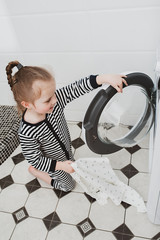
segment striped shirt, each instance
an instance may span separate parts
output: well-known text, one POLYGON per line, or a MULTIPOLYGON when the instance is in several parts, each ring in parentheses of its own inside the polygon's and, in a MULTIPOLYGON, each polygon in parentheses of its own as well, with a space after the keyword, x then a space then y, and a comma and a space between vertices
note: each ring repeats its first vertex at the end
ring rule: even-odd
POLYGON ((96 76, 91 75, 91 76, 85 78, 75 82, 67 86, 60 89, 56 90, 57 101, 51 114, 47 114, 44 120, 35 124, 32 124, 24 120, 24 113, 23 115, 18 133, 22 149, 23 154, 26 160, 35 168, 42 171, 47 172, 52 176, 52 174, 55 170, 56 161, 63 161, 67 160, 65 152, 57 139, 56 134, 64 146, 66 150, 69 155, 68 159, 73 161, 73 157, 71 147, 71 141, 69 132, 65 118, 64 113, 64 109, 67 104, 73 100, 91 91, 99 86, 96 82, 96 76))

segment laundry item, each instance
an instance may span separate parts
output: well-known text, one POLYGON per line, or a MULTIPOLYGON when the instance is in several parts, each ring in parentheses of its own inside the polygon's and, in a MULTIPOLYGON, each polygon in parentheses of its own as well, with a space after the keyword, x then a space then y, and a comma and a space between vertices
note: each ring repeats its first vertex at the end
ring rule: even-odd
POLYGON ((105 157, 106 158, 100 157, 102 158, 81 158, 72 163, 71 165, 75 171, 75 172, 71 174, 75 181, 80 184, 84 191, 93 198, 95 198, 100 205, 107 204, 107 199, 109 198, 118 206, 122 201, 136 207, 138 212, 146 212, 146 207, 144 202, 141 196, 134 189, 120 181, 111 167, 109 159, 105 157))

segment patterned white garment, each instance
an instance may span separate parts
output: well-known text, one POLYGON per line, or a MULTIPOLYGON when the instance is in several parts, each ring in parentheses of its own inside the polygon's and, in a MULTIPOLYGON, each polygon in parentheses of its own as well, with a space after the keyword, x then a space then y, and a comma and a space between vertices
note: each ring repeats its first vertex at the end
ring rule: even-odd
POLYGON ((79 183, 86 193, 97 200, 97 202, 101 205, 103 205, 107 203, 107 199, 109 198, 117 205, 118 205, 123 201, 127 203, 136 207, 138 212, 146 212, 146 207, 144 202, 141 196, 133 189, 118 179, 111 166, 108 158, 82 158, 80 159, 79 159, 73 163, 71 165, 75 171, 75 172, 71 174, 75 181, 79 183))

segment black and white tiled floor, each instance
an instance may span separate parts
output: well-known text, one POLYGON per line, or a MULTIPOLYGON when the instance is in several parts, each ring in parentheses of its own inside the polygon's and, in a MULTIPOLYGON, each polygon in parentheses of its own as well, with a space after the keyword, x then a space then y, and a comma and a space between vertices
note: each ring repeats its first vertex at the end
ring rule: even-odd
MULTIPOLYGON (((0 239, 3 240, 54 240, 106 240, 129 240, 160 239, 160 226, 152 224, 148 219, 146 214, 137 212, 136 208, 122 202, 121 206, 116 206, 109 200, 105 206, 101 206, 92 198, 83 192, 80 186, 77 185, 73 191, 69 193, 65 193, 60 191, 55 191, 48 185, 30 175, 27 169, 29 165, 24 159, 19 146, 15 151, 0 167, 0 239)), ((128 149, 124 149, 116 153, 107 156, 110 160, 112 166, 119 178, 124 182, 128 184, 139 192, 147 202, 147 196, 149 179, 148 168, 148 137, 138 146, 128 149)), ((71 134, 74 155, 76 160, 80 157, 94 157, 99 156, 90 151, 81 138, 81 124, 72 123, 68 123, 71 134)))

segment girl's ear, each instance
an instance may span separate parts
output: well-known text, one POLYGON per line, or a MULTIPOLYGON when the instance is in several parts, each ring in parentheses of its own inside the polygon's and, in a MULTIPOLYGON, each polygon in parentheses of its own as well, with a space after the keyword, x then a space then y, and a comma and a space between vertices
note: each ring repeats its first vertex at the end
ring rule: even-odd
POLYGON ((22 100, 21 104, 24 108, 28 108, 29 110, 30 106, 30 103, 23 101, 22 100))

